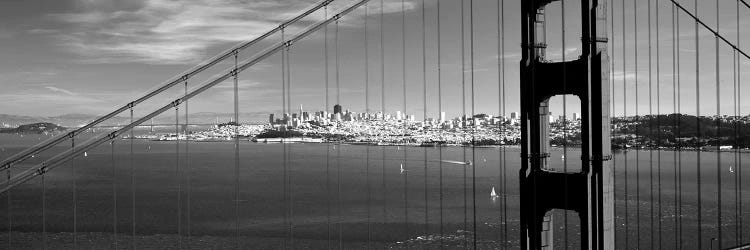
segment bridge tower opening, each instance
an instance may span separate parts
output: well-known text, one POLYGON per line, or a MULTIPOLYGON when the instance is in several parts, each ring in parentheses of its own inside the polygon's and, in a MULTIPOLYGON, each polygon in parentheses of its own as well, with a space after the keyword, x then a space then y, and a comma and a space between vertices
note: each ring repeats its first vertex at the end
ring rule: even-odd
POLYGON ((614 249, 614 213, 613 172, 609 164, 612 158, 610 146, 609 89, 609 59, 607 53, 606 0, 581 0, 581 55, 576 59, 557 62, 546 60, 546 34, 545 6, 557 0, 522 0, 522 27, 521 94, 522 166, 519 172, 521 201, 521 249, 553 249, 553 221, 549 212, 555 209, 569 210, 577 213, 580 223, 581 249, 614 249), (557 95, 574 95, 580 99, 581 147, 581 168, 579 172, 568 173, 553 170, 550 165, 549 114, 549 99, 557 95))

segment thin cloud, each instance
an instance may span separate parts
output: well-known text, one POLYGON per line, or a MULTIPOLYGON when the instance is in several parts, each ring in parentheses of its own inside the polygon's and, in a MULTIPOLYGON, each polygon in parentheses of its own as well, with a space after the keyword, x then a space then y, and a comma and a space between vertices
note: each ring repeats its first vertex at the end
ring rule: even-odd
POLYGON ((45 88, 51 91, 56 92, 62 93, 73 96, 77 95, 77 94, 71 91, 56 87, 52 86, 45 86, 45 88))
MULTIPOLYGON (((110 12, 95 9, 80 13, 60 13, 47 15, 48 19, 70 25, 71 32, 59 32, 51 36, 61 42, 65 48, 83 56, 87 62, 116 63, 132 62, 156 64, 190 64, 205 59, 207 50, 213 46, 235 43, 248 40, 276 25, 294 13, 288 10, 298 11, 310 3, 297 1, 285 2, 281 1, 259 0, 242 3, 230 0, 206 0, 183 2, 160 0, 145 0, 140 8, 129 11, 121 10, 110 12)), ((32 31, 36 33, 51 33, 46 31, 32 31)))

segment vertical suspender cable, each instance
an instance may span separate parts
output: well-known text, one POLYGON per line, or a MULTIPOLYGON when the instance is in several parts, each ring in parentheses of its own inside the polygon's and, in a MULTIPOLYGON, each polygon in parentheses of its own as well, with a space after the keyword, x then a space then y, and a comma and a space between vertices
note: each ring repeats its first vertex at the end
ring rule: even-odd
MULTIPOLYGON (((627 79, 626 77, 627 73, 626 68, 627 64, 626 55, 626 47, 625 39, 626 41, 625 29, 626 27, 625 0, 622 0, 622 36, 623 68, 622 72, 623 94, 623 122, 625 122, 627 117, 627 79)), ((629 199, 628 194, 628 165, 627 148, 624 157, 624 191, 625 215, 624 219, 625 229, 625 248, 628 249, 629 243, 628 203, 629 199)))
MULTIPOLYGON (((325 76, 325 110, 327 111, 329 107, 329 81, 328 83, 329 77, 329 64, 328 55, 329 57, 328 48, 328 26, 327 24, 324 28, 324 46, 325 76)), ((327 10, 328 12, 328 6, 327 4, 324 8, 324 19, 328 18, 327 10)))
MULTIPOLYGON (((327 248, 331 250, 331 206, 330 183, 330 143, 327 143, 326 156, 326 193, 327 215, 327 248)), ((326 115, 329 108, 329 69, 328 36, 328 28, 327 24, 324 28, 324 58, 325 72, 324 76, 325 88, 325 105, 326 115)), ((324 18, 327 19, 328 17, 327 13, 328 5, 324 6, 324 18)))
MULTIPOLYGON (((401 0, 402 28, 401 26, 402 36, 402 69, 403 103, 403 113, 406 114, 407 112, 406 72, 406 22, 405 1, 401 0)), ((408 219, 408 176, 408 151, 405 146, 403 154, 404 159, 403 162, 403 168, 405 171, 403 172, 404 178, 404 224, 407 238, 410 234, 408 219)))
POLYGON ((680 246, 679 241, 679 234, 680 234, 678 225, 679 217, 679 197, 678 192, 679 188, 678 177, 678 160, 677 156, 679 152, 679 146, 675 132, 680 133, 677 124, 679 117, 678 113, 677 96, 678 89, 677 88, 677 35, 678 29, 676 29, 676 16, 675 7, 671 5, 671 18, 672 56, 672 100, 673 104, 672 131, 674 139, 674 144, 677 148, 677 152, 673 152, 673 158, 674 168, 673 172, 674 176, 674 211, 677 216, 674 217, 675 236, 675 249, 679 249, 680 246))
MULTIPOLYGON (((422 3, 421 13, 422 23, 422 69, 423 91, 423 120, 426 124, 427 118, 427 97, 426 93, 427 89, 426 60, 426 5, 425 0, 422 0, 421 5, 422 3)), ((428 181, 427 158, 427 149, 423 148, 424 157, 423 161, 424 171, 424 213, 425 217, 424 226, 424 234, 429 236, 429 218, 428 209, 429 205, 428 200, 428 181)))
MULTIPOLYGON (((473 231, 473 249, 477 248, 476 244, 477 244, 476 205, 476 170, 475 149, 476 143, 475 132, 477 124, 476 125, 475 120, 471 119, 475 122, 472 123, 472 163, 471 167, 472 171, 472 201, 473 231)), ((474 12, 473 4, 473 0, 470 0, 470 59, 471 81, 471 94, 472 98, 471 111, 472 119, 475 114, 475 94, 474 77, 475 79, 474 70, 474 20, 473 16, 474 12)))
MULTIPOLYGON (((567 161, 565 160, 567 157, 567 125, 566 127, 567 120, 567 92, 566 69, 566 41, 565 43, 566 34, 565 25, 566 27, 565 0, 561 0, 561 40, 562 70, 562 83, 563 93, 566 93, 563 97, 563 169, 563 173, 565 173, 563 180, 563 199, 564 207, 568 206, 569 199, 568 194, 567 161)), ((564 235, 563 239, 566 250, 569 245, 568 238, 568 211, 563 209, 564 217, 563 225, 564 231, 564 235)), ((549 122, 548 120, 543 122, 549 122)))
MULTIPOLYGON (((697 138, 701 138, 700 106, 700 56, 698 30, 699 24, 696 19, 694 27, 695 45, 695 54, 696 86, 695 92, 696 102, 696 124, 697 138)), ((702 244, 702 197, 701 190, 702 192, 701 173, 701 149, 696 150, 696 158, 697 156, 696 164, 697 174, 696 178, 697 184, 697 223, 698 235, 697 233, 698 248, 701 248, 702 244)), ((695 8, 695 15, 698 16, 699 12, 698 0, 694 0, 695 8)))
POLYGON ((657 179, 658 211, 657 215, 658 221, 657 223, 658 241, 657 249, 662 249, 663 238, 662 229, 662 222, 663 218, 662 213, 662 194, 661 175, 662 171, 661 166, 661 152, 662 134, 661 123, 663 115, 661 112, 661 97, 660 90, 661 92, 660 71, 660 38, 659 19, 660 15, 659 6, 659 1, 655 1, 656 33, 656 76, 657 120, 657 140, 656 144, 657 152, 657 179))
MULTIPOLYGON (((364 6, 364 26, 363 30, 364 36, 364 66, 365 98, 365 114, 364 119, 369 120, 370 109, 369 96, 369 60, 368 29, 369 5, 367 2, 364 6)), ((369 174, 370 160, 370 143, 366 143, 366 170, 365 174, 366 178, 367 196, 367 250, 371 249, 372 238, 371 217, 371 201, 372 197, 369 174)), ((368 130, 368 132, 368 138, 370 135, 368 130)))
MULTIPOLYGON (((287 249, 288 238, 289 232, 287 227, 288 223, 288 214, 289 208, 288 200, 287 179, 288 169, 287 144, 282 142, 282 188, 284 207, 283 224, 282 228, 284 228, 284 239, 282 243, 284 249, 287 249)), ((289 126, 289 122, 292 118, 289 114, 290 111, 287 108, 287 97, 286 68, 286 49, 281 49, 280 58, 281 56, 281 67, 282 91, 282 110, 284 119, 283 130, 284 136, 288 135, 289 126)), ((285 28, 281 28, 281 42, 285 44, 285 28)))
POLYGON ((678 208, 678 229, 679 235, 676 239, 678 242, 678 248, 682 249, 683 222, 682 217, 682 178, 682 143, 679 139, 681 135, 682 116, 681 111, 681 96, 680 92, 681 88, 681 83, 680 43, 679 35, 680 33, 680 25, 679 14, 675 15, 676 27, 675 33, 676 45, 675 49, 676 57, 677 75, 676 73, 677 81, 677 88, 675 92, 677 96, 677 124, 676 128, 677 132, 677 145, 678 151, 676 156, 676 160, 678 167, 678 208))
MULTIPOLYGON (((716 135, 716 144, 717 154, 716 152, 717 164, 716 168, 717 174, 717 221, 718 249, 722 249, 722 195, 721 184, 722 186, 721 173, 721 156, 720 152, 721 138, 721 130, 720 87, 720 79, 719 36, 715 36, 716 83, 716 124, 717 130, 716 135)), ((716 7, 717 33, 720 26, 719 10, 720 6, 718 0, 716 2, 716 7)))
MULTIPOLYGON (((614 24, 615 21, 614 0, 610 0, 610 14, 611 18, 607 19, 610 23, 611 44, 611 76, 610 80, 611 84, 611 117, 615 117, 616 108, 615 73, 616 65, 615 61, 616 57, 615 44, 616 44, 614 24)), ((612 157, 612 177, 613 187, 617 187, 617 173, 616 169, 617 158, 617 154, 613 152, 612 157)), ((613 188, 613 194, 615 205, 616 203, 617 195, 618 195, 617 188, 613 188)), ((612 133, 611 138, 617 137, 617 130, 612 127, 611 129, 612 133)), ((615 218, 617 218, 618 210, 616 205, 613 207, 615 218)), ((617 243, 617 235, 615 232, 615 240, 617 243)), ((617 225, 617 222, 614 223, 617 225)))
MULTIPOLYGON (((677 77, 678 83, 677 87, 677 91, 678 119, 678 138, 681 138, 682 118, 683 114, 681 112, 681 73, 680 48, 681 42, 679 37, 680 31, 680 24, 679 15, 677 15, 677 31, 676 35, 678 36, 677 43, 677 77)), ((683 239, 682 241, 683 229, 683 195, 682 191, 683 187, 682 182, 682 154, 681 150, 683 145, 682 146, 682 141, 679 141, 678 145, 678 154, 677 156, 678 160, 679 174, 678 172, 679 194, 679 233, 680 249, 682 249, 683 239)))
MULTIPOLYGON (((71 160, 71 170, 72 174, 71 176, 72 180, 73 206, 73 237, 74 249, 77 249, 77 183, 75 163, 75 156, 71 160)), ((75 133, 71 138, 71 149, 74 153, 76 149, 75 137, 75 133)), ((46 236, 45 238, 45 249, 46 247, 46 236)), ((41 176, 44 177, 44 175, 41 176)))
POLYGON ((653 151, 651 145, 653 138, 653 131, 652 127, 653 123, 653 101, 652 92, 653 88, 652 79, 652 35, 651 23, 652 15, 651 11, 652 5, 652 1, 648 0, 647 8, 648 18, 648 30, 648 84, 649 111, 648 128, 649 132, 648 139, 643 142, 648 142, 646 146, 649 148, 649 171, 650 193, 649 195, 650 201, 650 243, 649 247, 653 250, 655 241, 654 214, 654 176, 653 151))
POLYGON ((46 224, 46 188, 45 175, 43 172, 40 177, 41 177, 42 193, 42 211, 41 215, 42 219, 42 237, 43 249, 48 249, 47 246, 47 238, 46 231, 47 233, 46 224))
POLYGON ((502 242, 502 248, 507 250, 508 236, 507 197, 506 165, 506 127, 504 123, 506 114, 506 99, 505 76, 505 45, 504 4, 504 0, 499 0, 499 16, 500 20, 499 24, 500 42, 500 71, 499 71, 501 87, 501 107, 499 111, 502 115, 502 135, 501 162, 501 178, 502 182, 501 184, 503 200, 502 221, 503 219, 502 242))
MULTIPOLYGON (((289 168, 289 172, 287 176, 288 179, 287 182, 289 193, 289 222, 288 229, 289 233, 290 249, 295 249, 294 240, 294 191, 292 182, 293 178, 292 164, 289 168)), ((291 43, 287 43, 286 54, 286 67, 287 89, 287 106, 291 113, 291 47, 291 43)), ((288 151, 286 155, 289 160, 288 162, 293 160, 292 153, 292 149, 293 145, 289 145, 288 151)), ((303 118, 302 110, 301 109, 298 115, 298 124, 302 122, 303 118)))
POLYGON ((111 150, 110 154, 111 158, 110 161, 112 169, 112 180, 113 202, 113 248, 117 250, 117 195, 116 174, 115 151, 115 140, 114 137, 110 143, 111 145, 111 150))
MULTIPOLYGON (((383 6, 384 8, 383 0, 381 0, 379 6, 380 7, 379 14, 379 38, 380 70, 381 92, 381 111, 382 119, 385 120, 385 83, 384 76, 385 78, 384 45, 384 15, 383 6)), ((386 162, 386 152, 385 147, 381 147, 381 163, 382 177, 381 188, 383 193, 382 218, 384 229, 387 224, 387 194, 385 162, 386 162)), ((383 122, 383 130, 385 127, 385 121, 380 121, 383 122)))
MULTIPOLYGON (((466 114, 466 74, 465 51, 465 0, 461 0, 461 6, 460 10, 461 14, 461 26, 460 30, 461 36, 461 72, 462 78, 461 82, 462 88, 462 109, 463 115, 462 119, 463 124, 462 125, 464 132, 462 135, 464 143, 463 148, 463 162, 466 162, 466 135, 465 131, 468 124, 466 114)), ((468 218, 468 203, 466 189, 467 191, 467 174, 466 165, 463 166, 463 182, 464 204, 464 221, 463 225, 462 238, 464 242, 464 248, 468 248, 468 242, 466 237, 468 218)))
POLYGON ((640 121, 639 110, 639 92, 638 69, 638 18, 637 14, 638 0, 633 0, 633 14, 634 18, 633 22, 634 46, 634 81, 635 100, 634 104, 635 116, 635 135, 636 141, 635 174, 635 183, 636 181, 635 189, 636 195, 635 199, 636 215, 635 217, 636 221, 636 249, 640 248, 640 175, 640 171, 639 171, 641 139, 638 130, 640 121))
MULTIPOLYGON (((733 99, 732 104, 734 107, 734 115, 732 123, 733 126, 734 146, 733 154, 734 158, 732 163, 739 172, 739 167, 737 164, 737 158, 740 157, 738 139, 739 135, 738 131, 739 121, 739 115, 738 111, 739 105, 736 104, 739 100, 740 93, 737 92, 737 86, 739 83, 737 80, 737 71, 738 55, 736 50, 732 52, 732 76, 733 80, 732 85, 732 97, 733 99)), ((740 197, 738 194, 739 190, 738 179, 739 175, 732 172, 734 176, 734 217, 735 221, 734 228, 734 245, 740 245, 740 219, 741 213, 739 209, 740 197)), ((736 1, 737 15, 737 44, 739 45, 740 12, 739 8, 740 3, 736 1)))
POLYGON ((234 145, 234 161, 235 169, 234 173, 235 177, 235 229, 237 249, 241 249, 240 240, 240 230, 239 232, 240 225, 239 204, 240 198, 239 165, 240 167, 239 158, 239 119, 238 85, 238 51, 234 51, 234 78, 233 76, 234 83, 234 138, 235 136, 234 145))
MULTIPOLYGON (((12 230, 12 207, 13 209, 12 202, 12 190, 8 188, 7 195, 7 207, 8 229, 8 249, 12 249, 12 235, 13 231, 12 230)), ((9 188, 10 186, 11 172, 10 167, 6 170, 6 182, 8 186, 9 188)))
MULTIPOLYGON (((441 72, 442 66, 442 55, 441 51, 442 47, 441 38, 441 21, 440 0, 436 0, 436 6, 437 36, 437 74, 438 96, 438 115, 440 130, 440 140, 443 141, 443 128, 442 128, 444 121, 442 113, 443 113, 442 102, 442 76, 441 72)), ((441 144, 438 148, 439 160, 438 164, 439 166, 439 214, 440 220, 439 231, 441 248, 443 247, 444 237, 444 210, 443 175, 443 168, 442 159, 443 149, 441 144)))
MULTIPOLYGON (((135 240, 136 238, 136 213, 135 178, 135 172, 133 159, 134 155, 134 130, 132 127, 129 132, 130 132, 129 139, 130 145, 129 160, 131 179, 131 203, 132 207, 131 212, 132 212, 131 217, 132 230, 131 243, 131 248, 135 250, 136 248, 135 240)), ((133 107, 134 106, 130 105, 130 123, 132 124, 134 119, 133 115, 134 115, 133 107)))
MULTIPOLYGON (((737 222, 737 237, 736 244, 738 245, 743 242, 742 213, 742 199, 739 197, 742 197, 742 158, 739 152, 739 145, 735 146, 736 157, 737 161, 735 165, 736 169, 736 189, 735 194, 737 202, 736 216, 737 222)), ((737 87, 735 93, 736 93, 736 97, 735 133, 735 140, 741 133, 737 124, 739 123, 739 114, 741 114, 741 93, 741 62, 739 53, 735 50, 736 59, 734 59, 736 66, 736 70, 735 68, 737 87)), ((740 20, 739 3, 737 3, 736 10, 736 27, 737 41, 738 47, 741 43, 740 34, 740 20)))
MULTIPOLYGON (((185 113, 185 128, 184 133, 186 137, 185 144, 185 169, 187 169, 182 172, 187 171, 187 175, 186 179, 187 185, 186 210, 186 221, 187 219, 186 228, 186 235, 188 244, 187 246, 190 250, 191 230, 191 193, 192 189, 191 176, 191 171, 189 159, 189 138, 188 140, 189 132, 189 125, 188 100, 184 101, 185 113)), ((184 92, 187 96, 188 82, 186 78, 184 85, 184 92)))
POLYGON ((179 146, 180 142, 179 138, 180 134, 179 127, 179 103, 176 103, 175 106, 175 173, 177 176, 177 200, 176 204, 177 210, 176 218, 177 218, 176 224, 177 228, 177 240, 178 249, 182 249, 181 226, 181 187, 180 164, 180 153, 179 146))
MULTIPOLYGON (((339 242, 339 249, 343 249, 343 225, 342 202, 341 175, 340 156, 341 146, 340 141, 338 141, 339 147, 336 147, 336 157, 337 179, 337 210, 338 214, 339 242)), ((336 103, 340 105, 340 70, 339 57, 340 53, 339 42, 340 37, 339 32, 339 20, 337 17, 335 24, 335 66, 336 74, 335 79, 337 96, 336 97, 336 103)))

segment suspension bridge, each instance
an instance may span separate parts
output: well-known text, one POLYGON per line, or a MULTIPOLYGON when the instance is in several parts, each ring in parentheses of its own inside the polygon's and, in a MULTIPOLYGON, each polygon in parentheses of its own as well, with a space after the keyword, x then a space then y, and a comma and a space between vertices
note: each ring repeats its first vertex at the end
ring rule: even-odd
POLYGON ((750 145, 743 84, 750 61, 742 27, 750 18, 750 7, 745 0, 688 1, 668 0, 508 1, 370 0, 325 0, 314 3, 253 39, 237 44, 86 124, 27 147, 5 143, 0 168, 7 178, 0 185, 1 246, 8 249, 31 248, 157 248, 161 249, 204 248, 273 249, 320 248, 359 249, 363 248, 584 249, 744 249, 750 244, 747 207, 748 195, 743 169, 750 145), (254 74, 277 74, 281 119, 269 118, 268 127, 287 137, 308 122, 329 131, 355 126, 354 120, 366 121, 370 126, 359 133, 368 140, 346 140, 347 134, 322 139, 325 143, 251 143, 242 131, 241 107, 245 100, 239 83, 242 78, 252 79, 254 74), (222 86, 228 86, 233 118, 221 127, 230 130, 229 140, 205 142, 192 141, 190 104, 222 86), (301 93, 312 95, 323 105, 318 113, 295 112, 301 93), (157 127, 176 136, 170 141, 139 140, 136 135, 154 133, 153 119, 161 118, 157 127), (297 67, 308 51, 316 51, 317 68, 297 67), (480 121, 479 111, 490 105, 499 115, 480 121), (321 84, 313 90, 297 84, 314 78, 321 84), (481 146, 487 133, 497 139, 493 147, 481 146), (363 107, 361 113, 342 111, 341 105, 363 107), (520 117, 508 118, 510 107, 520 107, 520 117), (459 119, 445 119, 445 111, 458 111, 459 119), (386 143, 388 137, 415 138, 386 143), (489 46, 486 38, 489 26, 494 34, 489 46), (562 114, 555 126, 552 110, 562 114), (571 111, 581 116, 569 123, 571 111), (453 140, 456 147, 442 146, 453 140), (259 67, 265 63, 278 67, 259 67))

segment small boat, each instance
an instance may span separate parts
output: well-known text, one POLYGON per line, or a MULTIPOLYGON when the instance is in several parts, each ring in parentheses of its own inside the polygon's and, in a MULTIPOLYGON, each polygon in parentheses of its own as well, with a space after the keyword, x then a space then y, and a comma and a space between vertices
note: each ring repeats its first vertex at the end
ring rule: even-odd
POLYGON ((499 197, 495 190, 494 186, 493 185, 491 192, 490 196, 492 197, 490 198, 497 198, 499 197))
POLYGON ((734 168, 733 170, 732 165, 729 166, 729 171, 730 173, 734 173, 734 168))
POLYGON ((400 165, 400 171, 402 174, 408 170, 404 169, 403 164, 402 162, 400 165))
POLYGON ((84 152, 84 157, 87 157, 88 156, 87 152, 84 152))
POLYGON ((561 155, 561 159, 564 160, 565 160, 565 155, 561 155))

